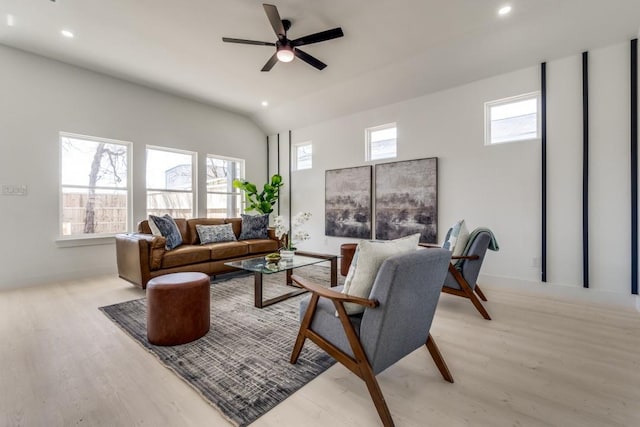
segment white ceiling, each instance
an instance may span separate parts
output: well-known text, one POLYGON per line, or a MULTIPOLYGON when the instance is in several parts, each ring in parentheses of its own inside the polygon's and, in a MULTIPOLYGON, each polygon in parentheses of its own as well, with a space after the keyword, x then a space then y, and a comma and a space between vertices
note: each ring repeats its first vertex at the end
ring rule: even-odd
POLYGON ((198 100, 250 116, 267 132, 281 131, 413 97, 605 45, 637 37, 640 26, 640 0, 273 0, 282 18, 292 20, 291 39, 338 26, 343 28, 345 37, 304 47, 305 51, 329 65, 321 72, 298 59, 288 64, 278 63, 268 74, 259 71, 275 50, 271 47, 229 44, 221 41, 222 36, 274 42, 275 38, 260 1, 252 0, 56 0, 0 0, 0 43, 198 100), (498 7, 508 3, 514 8, 508 17, 497 16, 498 7), (59 33, 64 27, 76 33, 75 39, 63 38, 59 33), (14 15, 14 27, 6 25, 6 14, 14 15), (262 100, 269 100, 269 108, 261 107, 262 100))

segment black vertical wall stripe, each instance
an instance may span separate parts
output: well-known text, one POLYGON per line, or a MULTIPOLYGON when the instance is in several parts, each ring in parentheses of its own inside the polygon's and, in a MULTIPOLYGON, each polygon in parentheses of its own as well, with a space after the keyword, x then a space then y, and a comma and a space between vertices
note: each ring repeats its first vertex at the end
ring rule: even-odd
POLYGON ((267 136, 266 138, 266 142, 267 160, 267 180, 269 180, 270 174, 270 155, 269 140, 269 136, 267 136))
POLYGON ((588 52, 583 52, 582 57, 583 91, 583 210, 582 208, 583 223, 583 288, 589 288, 589 235, 588 231, 589 225, 588 207, 589 173, 589 97, 588 74, 588 52))
POLYGON ((541 178, 542 199, 541 250, 541 282, 547 282, 547 141, 546 128, 547 124, 546 119, 546 63, 542 63, 541 66, 541 178))
MULTIPOLYGON (((278 132, 277 137, 277 174, 280 175, 280 135, 278 132)), ((277 210, 277 214, 280 215, 280 200, 279 202, 280 194, 280 190, 278 190, 278 199, 277 210)))
POLYGON ((638 293, 638 55, 638 39, 631 40, 631 49, 630 56, 631 62, 630 73, 631 103, 630 107, 631 115, 630 119, 631 127, 630 155, 631 159, 631 293, 637 295, 638 293))
POLYGON ((289 130, 289 143, 288 147, 289 157, 289 187, 288 185, 289 193, 289 230, 293 231, 292 230, 292 215, 293 217, 292 210, 292 143, 291 139, 293 131, 289 130))

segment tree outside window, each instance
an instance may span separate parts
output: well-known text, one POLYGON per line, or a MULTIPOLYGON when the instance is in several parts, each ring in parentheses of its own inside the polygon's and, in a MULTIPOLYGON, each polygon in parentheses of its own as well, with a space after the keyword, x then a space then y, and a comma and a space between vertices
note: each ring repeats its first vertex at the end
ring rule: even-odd
POLYGON ((61 133, 60 138, 61 168, 61 198, 60 235, 64 237, 111 234, 128 231, 129 225, 129 143, 101 138, 61 133))

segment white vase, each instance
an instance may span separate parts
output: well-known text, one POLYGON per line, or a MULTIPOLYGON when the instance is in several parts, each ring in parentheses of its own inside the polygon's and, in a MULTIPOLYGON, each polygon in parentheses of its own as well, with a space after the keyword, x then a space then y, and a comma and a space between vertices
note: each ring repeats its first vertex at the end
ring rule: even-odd
POLYGON ((290 259, 292 259, 295 253, 295 251, 293 250, 289 250, 281 249, 280 252, 281 258, 285 260, 290 259))

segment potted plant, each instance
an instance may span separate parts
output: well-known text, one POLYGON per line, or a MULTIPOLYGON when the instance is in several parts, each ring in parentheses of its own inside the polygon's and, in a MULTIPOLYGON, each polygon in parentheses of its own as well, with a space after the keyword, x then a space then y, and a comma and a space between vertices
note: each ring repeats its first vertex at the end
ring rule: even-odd
POLYGON ((233 182, 233 187, 238 188, 244 191, 247 201, 246 212, 254 210, 262 214, 269 214, 273 212, 273 208, 279 197, 279 189, 284 185, 282 182, 282 178, 279 174, 275 174, 271 178, 270 182, 264 184, 262 191, 259 193, 256 185, 247 181, 236 179, 233 182))

